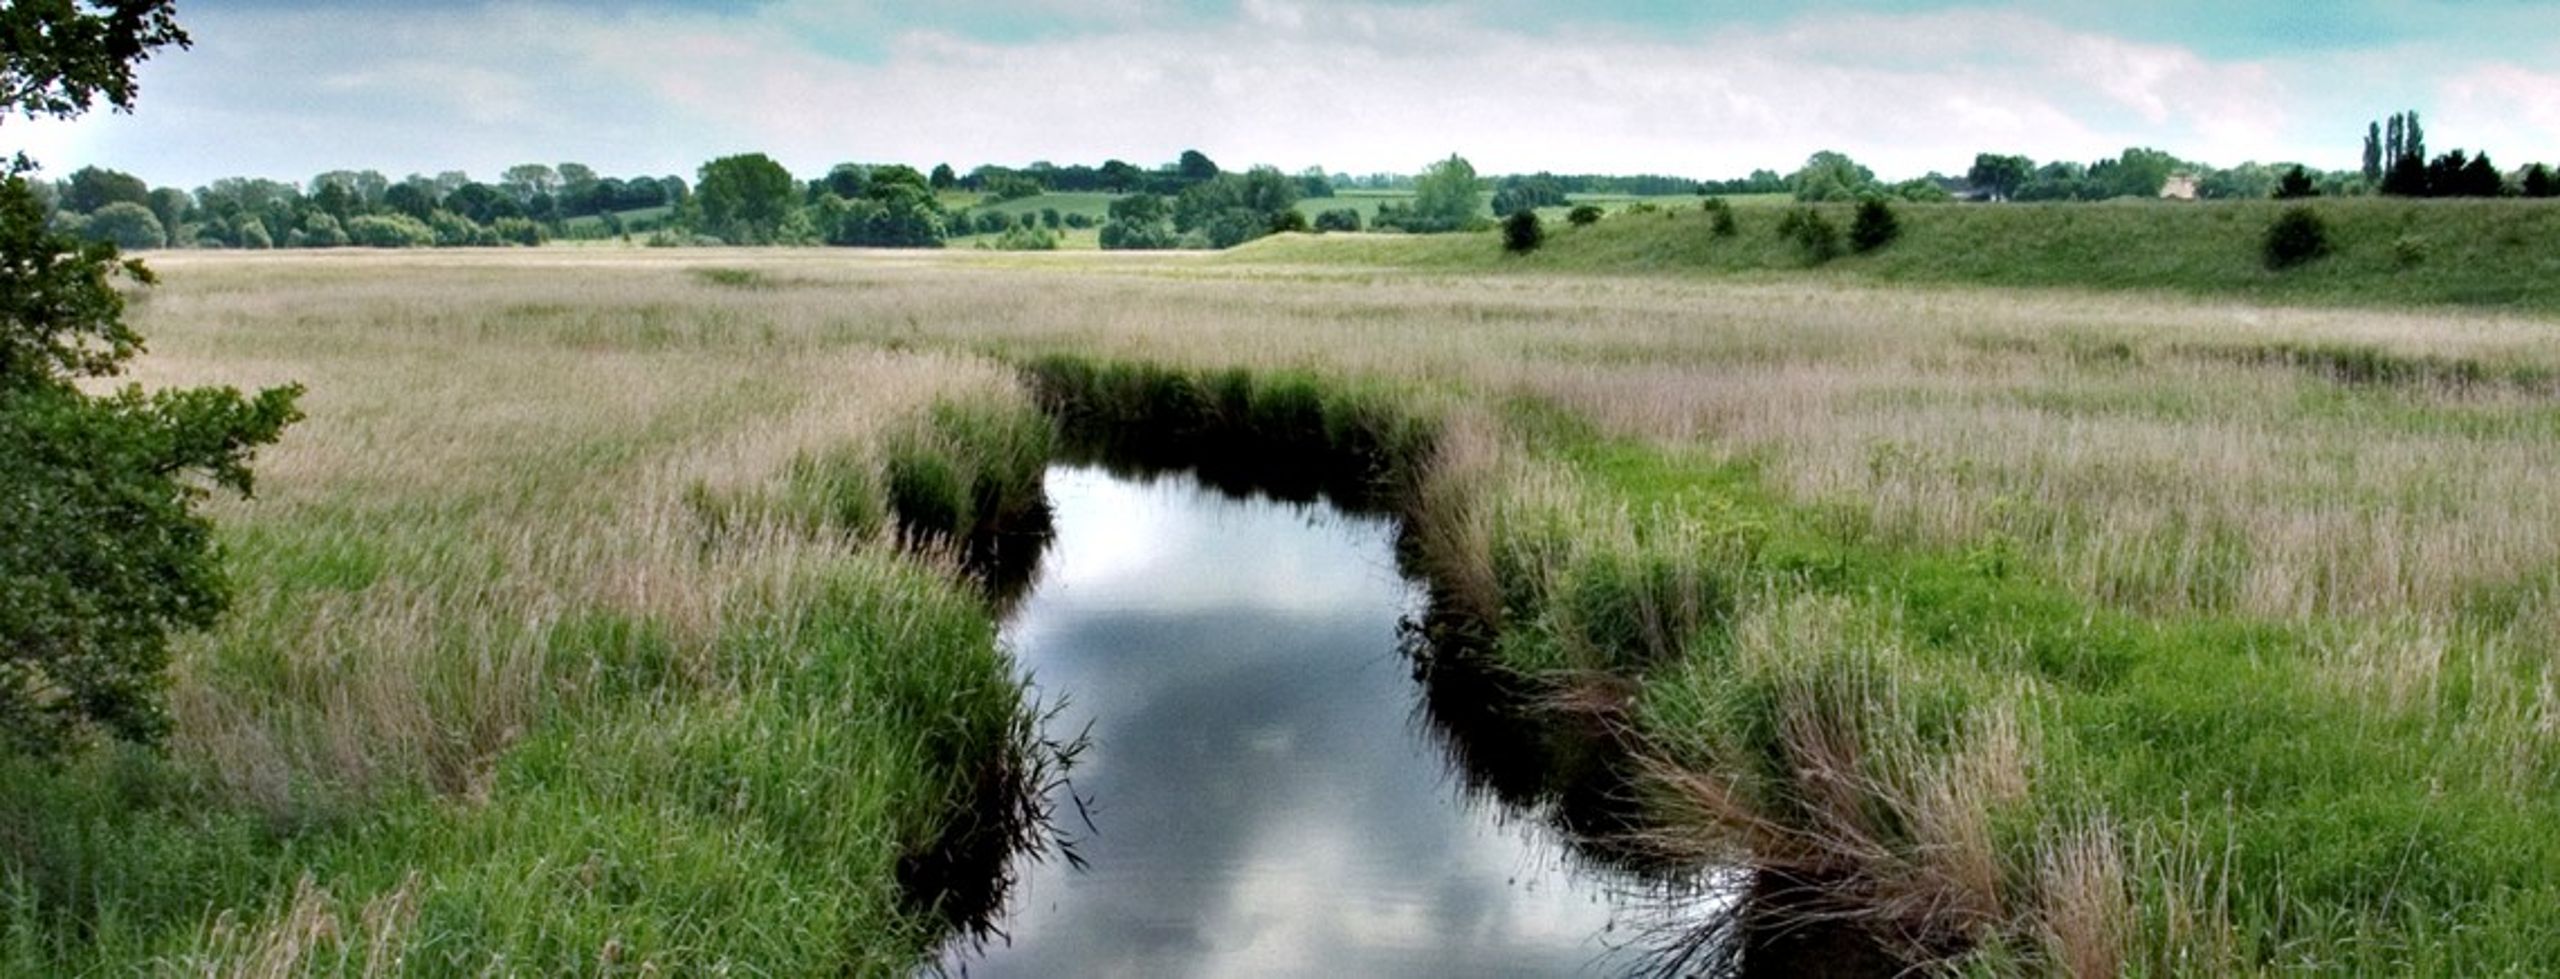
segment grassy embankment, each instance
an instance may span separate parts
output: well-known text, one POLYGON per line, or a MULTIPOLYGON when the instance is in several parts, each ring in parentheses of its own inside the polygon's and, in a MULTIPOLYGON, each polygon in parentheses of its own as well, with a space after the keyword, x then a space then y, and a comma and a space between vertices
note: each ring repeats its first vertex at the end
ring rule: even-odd
MULTIPOLYGON (((1550 219, 1546 247, 1527 257, 1504 256, 1481 236, 1375 236, 1350 242, 1281 237, 1238 250, 1232 260, 1251 263, 1299 262, 1451 272, 1530 270, 1577 273, 1681 273, 1880 284, 1918 284, 2147 291, 2220 296, 2261 302, 2391 306, 2466 306, 2560 312, 2560 203, 2517 201, 2415 201, 2384 199, 2328 199, 2307 202, 2330 226, 2333 255, 2279 274, 2263 268, 2259 243, 2285 202, 2115 202, 2098 204, 1894 205, 1904 230, 1900 241, 1871 254, 1847 256, 1810 271, 1798 249, 1775 232, 1783 207, 1736 206, 1736 234, 1719 238, 1695 201, 1654 214, 1618 215, 1590 227, 1572 228, 1550 219)), ((1819 208, 1844 233, 1852 221, 1849 205, 1819 208)))
MULTIPOLYGON (((616 607, 687 609, 688 575, 622 573, 579 548, 696 551, 708 507, 654 503, 637 523, 605 511, 563 538, 522 514, 603 511, 648 451, 602 451, 596 475, 538 508, 500 475, 561 467, 649 431, 621 413, 511 454, 490 440, 384 434, 455 423, 399 408, 398 386, 424 375, 468 423, 522 427, 660 389, 591 368, 631 360, 701 381, 677 393, 834 392, 816 427, 858 433, 951 393, 870 400, 923 374, 978 373, 995 404, 1023 396, 987 362, 914 353, 933 349, 1170 365, 1205 405, 1242 380, 1259 414, 1414 445, 1417 423, 1435 432, 1414 518, 1448 594, 1501 624, 1503 658, 1631 721, 1664 762, 1665 841, 1709 848, 1840 887, 1910 950, 1994 967, 2475 972, 2533 968, 2560 939, 2552 742, 2560 736, 2560 490, 2551 392, 2560 346, 2547 321, 2475 314, 2238 308, 2159 298, 1865 285, 1841 271, 1729 281, 1555 273, 1431 275, 1304 263, 1300 244, 1224 261, 929 258, 852 264, 826 253, 202 257, 171 263, 144 326, 162 345, 154 380, 303 381, 377 407, 313 415, 306 473, 278 458, 266 500, 231 510, 235 555, 250 581, 300 581, 309 562, 258 541, 307 526, 399 540, 421 513, 470 542, 589 540, 547 560, 499 563, 453 547, 460 599, 375 594, 279 588, 185 658, 179 751, 131 792, 88 770, 13 797, 12 813, 58 814, 82 790, 88 816, 16 818, 49 834, 123 818, 171 859, 67 861, 70 843, 20 844, 72 904, 12 905, 10 936, 40 963, 199 953, 237 964, 264 947, 226 936, 296 934, 303 905, 339 908, 340 932, 428 907, 395 944, 455 963, 564 962, 608 931, 627 961, 708 962, 679 935, 712 934, 743 960, 797 964, 800 945, 727 938, 720 902, 655 876, 600 898, 558 853, 510 863, 507 835, 464 836, 520 797, 558 800, 550 818, 631 828, 550 849, 624 858, 665 830, 545 758, 613 769, 615 753, 536 734, 457 754, 521 776, 365 796, 301 821, 270 819, 203 744, 274 744, 288 774, 401 756, 400 739, 315 739, 423 697, 343 698, 365 672, 289 670, 313 648, 467 677, 533 605, 482 610, 484 591, 620 596, 616 607), (507 930, 449 924, 490 879, 554 884, 510 920, 578 923, 507 930), (343 482, 379 465, 386 444, 423 445, 426 459, 390 478, 343 482), (754 267, 735 284, 685 274, 707 262, 754 267), (259 709, 189 709, 209 690, 259 709), (306 868, 331 898, 295 897, 306 868)), ((760 852, 767 797, 746 799, 697 825, 732 833, 702 847, 760 852)), ((544 702, 542 732, 590 723, 667 730, 657 716, 544 702)), ((790 472, 781 449, 754 465, 683 468, 639 499, 683 498, 692 479, 790 472)), ((705 453, 772 426, 743 422, 683 444, 705 453)), ((839 877, 879 891, 882 860, 844 858, 839 877)), ((685 756, 713 768, 773 753, 721 747, 685 756)), ((726 665, 731 649, 700 640, 691 662, 726 665)), ((334 771, 285 785, 362 782, 334 771)))

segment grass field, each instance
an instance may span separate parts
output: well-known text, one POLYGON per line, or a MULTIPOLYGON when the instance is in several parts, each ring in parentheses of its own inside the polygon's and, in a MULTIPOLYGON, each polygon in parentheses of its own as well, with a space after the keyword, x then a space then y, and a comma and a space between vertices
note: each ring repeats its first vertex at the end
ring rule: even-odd
MULTIPOLYGON (((2296 269, 2272 273, 2261 262, 2260 241, 2286 203, 2121 201, 2098 204, 1896 205, 1903 237, 1875 253, 1846 256, 1813 270, 1796 246, 1776 233, 1785 202, 1756 199, 1736 203, 1735 235, 1720 238, 1694 201, 1646 215, 1621 215, 1584 229, 1549 220, 1549 243, 1534 255, 1516 259, 1463 236, 1378 236, 1353 249, 1286 238, 1257 243, 1240 258, 1260 264, 1299 261, 1451 272, 1550 270, 1577 273, 1662 273, 1857 282, 2135 290, 2225 296, 2259 302, 2373 306, 2458 306, 2560 312, 2560 202, 2422 200, 2322 199, 2308 203, 2330 226, 2333 254, 2296 269)), ((1819 211, 1844 232, 1852 222, 1848 205, 1825 205, 1819 211)))
POLYGON ((1429 431, 1409 507, 1441 591, 1499 624, 1502 662, 1633 724, 1654 760, 1658 841, 1820 880, 1907 956, 1989 972, 2532 972, 2560 938, 2560 452, 2560 338, 2530 269, 2555 211, 2452 212, 2425 261, 2507 261, 2505 276, 2410 278, 2397 291, 2346 280, 2400 218, 2335 201, 2342 245, 2329 279, 2267 280, 2248 243, 2263 209, 2177 211, 2193 254, 2243 249, 2245 272, 2137 261, 2103 293, 2066 283, 1944 247, 2014 232, 2006 209, 1910 209, 1901 244, 1813 271, 1790 268, 1749 209, 1739 238, 1719 245, 1695 215, 1616 217, 1510 262, 1484 236, 1287 238, 1216 256, 591 250, 167 257, 136 321, 154 343, 145 383, 308 384, 312 417, 264 460, 260 500, 219 507, 240 612, 183 651, 171 694, 180 726, 166 758, 117 751, 0 781, 0 971, 362 971, 395 957, 412 970, 900 972, 933 929, 896 901, 895 868, 970 774, 948 760, 1020 743, 1025 716, 982 603, 881 537, 896 460, 920 454, 1017 472, 1039 450, 1018 365, 1062 354, 1091 365, 1096 389, 1171 391, 1232 367, 1281 385, 1329 431, 1429 431))

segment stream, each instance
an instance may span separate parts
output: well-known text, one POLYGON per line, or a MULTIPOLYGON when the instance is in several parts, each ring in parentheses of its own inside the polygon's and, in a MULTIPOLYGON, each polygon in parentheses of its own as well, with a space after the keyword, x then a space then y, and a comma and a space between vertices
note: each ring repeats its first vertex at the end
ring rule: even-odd
POLYGON ((1423 590, 1396 568, 1393 520, 1212 489, 1187 475, 1123 478, 1098 468, 1057 466, 1046 475, 1055 531, 1030 590, 1010 615, 1004 634, 1042 703, 1061 704, 1048 728, 1089 738, 1071 773, 1073 797, 1051 800, 1076 860, 1052 850, 1018 856, 1006 911, 983 941, 958 943, 937 968, 976 977, 1092 975, 1608 975, 1643 968, 1644 943, 1669 921, 1695 920, 1728 899, 1694 885, 1668 884, 1587 854, 1570 839, 1552 803, 1525 802, 1497 788, 1522 776, 1483 769, 1517 760, 1508 745, 1469 745, 1421 680, 1405 627, 1423 610, 1423 590))

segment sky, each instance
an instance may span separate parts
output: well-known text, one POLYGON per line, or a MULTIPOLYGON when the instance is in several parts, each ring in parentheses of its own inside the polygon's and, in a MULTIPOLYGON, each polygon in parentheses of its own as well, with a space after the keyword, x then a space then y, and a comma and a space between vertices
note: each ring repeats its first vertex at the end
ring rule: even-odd
POLYGON ((1889 179, 1964 170, 1982 150, 2087 162, 2139 144, 2219 166, 2255 160, 2356 168, 2366 122, 2405 108, 2422 112, 2431 150, 2487 149, 2502 167, 2560 159, 2560 5, 2539 0, 2177 0, 1992 4, 1924 0, 1456 2, 1424 0, 422 0, 179 0, 178 15, 196 43, 147 63, 135 113, 94 112, 74 122, 0 120, 0 152, 23 148, 54 173, 100 164, 187 188, 229 175, 301 180, 330 169, 377 169, 393 177, 459 169, 486 180, 513 163, 580 161, 609 176, 686 174, 718 155, 764 151, 805 177, 846 161, 952 165, 1129 162, 1152 167, 1196 147, 1224 166, 1409 173, 1456 152, 1485 172, 1662 173, 1707 179, 1793 169, 1815 150, 1844 151, 1889 179))

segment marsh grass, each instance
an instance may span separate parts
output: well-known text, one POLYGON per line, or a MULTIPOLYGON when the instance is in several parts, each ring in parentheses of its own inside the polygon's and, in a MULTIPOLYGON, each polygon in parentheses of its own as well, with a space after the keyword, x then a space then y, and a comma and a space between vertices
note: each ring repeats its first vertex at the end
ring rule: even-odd
MULTIPOLYGON (((1945 288, 1910 281, 2071 284, 1926 270, 1961 224, 2014 212, 1910 210, 1894 247, 1811 271, 1711 279, 1580 274, 1617 261, 1671 269, 1697 249, 1779 248, 1760 209, 1719 240, 1702 214, 1584 228, 1502 275, 1430 250, 1490 242, 1280 241, 1225 257, 728 254, 709 259, 797 285, 743 290, 691 278, 703 257, 630 252, 172 258, 139 313, 157 345, 145 381, 310 384, 314 420, 261 469, 267 497, 223 510, 242 611, 183 655, 172 692, 181 731, 166 762, 113 751, 0 789, 0 948, 20 971, 245 957, 292 943, 303 874, 353 936, 361 909, 417 879, 409 947, 444 950, 433 971, 477 971, 481 952, 574 972, 614 962, 903 968, 928 934, 895 887, 899 855, 939 831, 900 812, 980 778, 948 758, 1010 734, 992 717, 934 740, 882 739, 886 700, 814 706, 776 678, 821 661, 914 706, 992 702, 984 605, 893 548, 900 453, 916 499, 978 512, 978 473, 1019 472, 1039 436, 1001 407, 1099 391, 1054 447, 1113 431, 1315 492, 1387 489, 1435 583, 1514 666, 1626 718, 1663 759, 1664 846, 1749 851, 1855 900, 1805 911, 1873 928, 1906 956, 1986 971, 2479 973, 2532 968, 2560 939, 2553 740, 2560 737, 2560 458, 2548 389, 2560 348, 2545 319, 2449 309, 2272 308, 2144 294, 1945 288), (1360 444, 1355 465, 1274 465, 1360 444), (769 792, 836 792, 826 816, 769 792)), ((2340 202, 2337 254, 2278 283, 2192 286, 2223 297, 2539 303, 2494 229, 2478 257, 2510 264, 2412 289, 2332 281, 2414 213, 2340 202)), ((2092 208, 2013 243, 2088 255, 2108 225, 2157 215, 2092 208)), ((2255 224, 2195 208, 2195 256, 2235 242, 2248 271, 2255 224)), ((2166 259, 2084 284, 2140 286, 2183 265, 2166 259)))
MULTIPOLYGON (((429 295, 364 274, 336 278, 283 263, 148 297, 156 350, 145 379, 295 377, 319 386, 310 425, 262 461, 263 496, 221 511, 238 613, 182 653, 169 691, 177 728, 165 757, 106 749, 57 771, 10 763, 0 803, 0 973, 55 974, 157 967, 202 974, 758 971, 887 973, 905 969, 950 932, 949 905, 989 900, 937 891, 939 872, 983 878, 1003 861, 937 866, 1029 834, 1019 789, 1044 777, 1037 730, 981 599, 949 565, 890 546, 889 457, 915 465, 980 443, 915 440, 952 416, 1046 432, 1006 368, 968 355, 888 352, 730 314, 700 318, 594 291, 563 297, 548 285, 429 295)), ((764 295, 665 269, 685 289, 764 295)), ((1024 495, 1017 453, 1005 493, 1024 495)))

